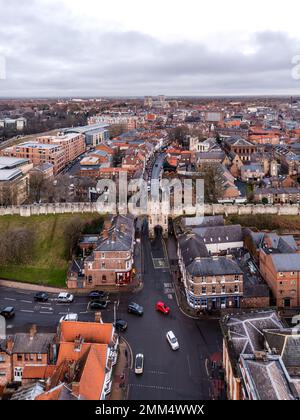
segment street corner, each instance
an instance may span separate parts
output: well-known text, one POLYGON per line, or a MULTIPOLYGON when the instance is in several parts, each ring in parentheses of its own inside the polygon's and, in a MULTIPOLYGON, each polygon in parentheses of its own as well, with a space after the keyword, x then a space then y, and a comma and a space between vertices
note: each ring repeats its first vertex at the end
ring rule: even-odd
POLYGON ((114 369, 112 390, 109 399, 111 401, 120 401, 128 399, 129 387, 129 380, 130 368, 132 361, 132 351, 130 346, 128 342, 124 338, 120 337, 119 350, 119 355, 117 363, 114 369))

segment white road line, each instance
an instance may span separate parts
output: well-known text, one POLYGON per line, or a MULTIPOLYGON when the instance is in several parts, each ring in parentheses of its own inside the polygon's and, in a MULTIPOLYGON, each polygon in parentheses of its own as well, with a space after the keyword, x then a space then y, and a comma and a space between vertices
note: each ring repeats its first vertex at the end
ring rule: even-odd
POLYGON ((167 372, 155 371, 148 370, 144 372, 147 373, 159 375, 168 375, 168 374, 167 372))
POLYGON ((53 308, 49 307, 41 307, 42 310, 46 310, 53 311, 53 308))
POLYGON ((41 311, 38 313, 42 314, 51 315, 55 314, 52 312, 46 312, 41 311))
POLYGON ((8 325, 7 324, 6 329, 12 329, 13 327, 13 325, 8 325))
POLYGON ((34 313, 34 311, 28 310, 20 310, 20 312, 30 313, 34 313))
POLYGON ((67 315, 69 313, 65 312, 63 313, 59 313, 59 315, 67 315))
POLYGON ((34 302, 30 301, 22 300, 19 302, 31 304, 34 302))
POLYGON ((84 312, 80 312, 80 314, 88 314, 90 312, 86 311, 84 312))
POLYGON ((131 387, 144 388, 152 389, 165 390, 170 391, 174 391, 174 388, 168 387, 158 386, 152 385, 154 386, 149 385, 135 384, 130 384, 131 387))
POLYGON ((4 300, 12 301, 16 301, 16 299, 10 298, 4 298, 4 300))

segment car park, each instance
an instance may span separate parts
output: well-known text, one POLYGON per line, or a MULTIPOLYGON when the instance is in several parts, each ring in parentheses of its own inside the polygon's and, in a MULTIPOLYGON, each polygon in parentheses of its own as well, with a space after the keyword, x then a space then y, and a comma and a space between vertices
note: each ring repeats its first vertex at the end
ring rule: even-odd
POLYGON ((0 315, 4 317, 6 319, 10 319, 14 317, 15 316, 15 312, 14 307, 7 307, 3 309, 0 313, 0 315))
POLYGON ((107 301, 93 301, 89 304, 89 308, 92 310, 101 310, 106 309, 108 305, 107 301))
POLYGON ((142 316, 144 312, 144 308, 136 303, 131 303, 128 307, 128 312, 135 315, 142 316))
POLYGON ((40 292, 36 293, 34 297, 34 301, 39 302, 47 302, 49 299, 49 295, 47 293, 43 292, 40 292))
POLYGON ((144 355, 140 353, 136 355, 135 362, 135 374, 139 375, 143 373, 144 367, 144 355))
POLYGON ((156 303, 156 310, 161 313, 167 315, 170 313, 170 309, 164 302, 160 301, 156 303))
POLYGON ((127 330, 128 325, 126 321, 122 320, 118 319, 120 320, 117 320, 114 324, 116 331, 121 332, 123 332, 127 330))
POLYGON ((169 331, 166 335, 167 340, 170 345, 172 349, 173 350, 175 351, 179 349, 179 344, 177 339, 173 331, 169 331))
POLYGON ((74 295, 71 295, 73 294, 63 292, 58 295, 58 297, 57 301, 60 303, 72 303, 74 300, 74 295))

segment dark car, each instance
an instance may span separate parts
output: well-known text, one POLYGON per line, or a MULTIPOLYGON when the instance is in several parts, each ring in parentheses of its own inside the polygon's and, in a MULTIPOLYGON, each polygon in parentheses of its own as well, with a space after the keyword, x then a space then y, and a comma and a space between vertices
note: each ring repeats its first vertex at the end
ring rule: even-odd
POLYGON ((4 309, 0 312, 0 315, 4 317, 6 319, 10 319, 14 317, 15 315, 15 311, 13 307, 8 307, 4 309))
POLYGON ((135 315, 142 316, 144 312, 144 308, 136 303, 131 303, 128 307, 128 312, 135 315))
POLYGON ((47 293, 41 292, 39 292, 35 294, 34 299, 37 302, 47 302, 49 299, 49 297, 47 293))
POLYGON ((89 293, 89 298, 92 300, 97 300, 102 299, 106 297, 106 293, 102 291, 93 291, 89 293))
POLYGON ((116 330, 119 332, 123 332, 127 330, 128 325, 126 321, 122 320, 117 320, 114 325, 116 330))
POLYGON ((99 310, 106 309, 108 305, 107 301, 94 301, 92 302, 91 302, 89 307, 90 307, 91 310, 99 310))

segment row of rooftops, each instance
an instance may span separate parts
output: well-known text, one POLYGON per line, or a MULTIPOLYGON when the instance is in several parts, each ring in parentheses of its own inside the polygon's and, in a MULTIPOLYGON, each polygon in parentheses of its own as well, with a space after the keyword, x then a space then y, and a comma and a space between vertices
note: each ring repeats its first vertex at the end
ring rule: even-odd
MULTIPOLYGON (((300 399, 300 334, 291 329, 286 327, 274 310, 268 310, 266 311, 253 311, 236 313, 231 315, 227 315, 221 319, 220 323, 226 345, 235 377, 243 378, 243 369, 246 369, 251 381, 251 387, 256 399, 269 400, 273 400, 300 399)), ((248 382, 245 387, 249 386, 248 382)))

